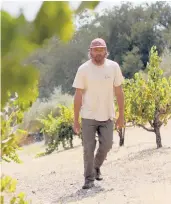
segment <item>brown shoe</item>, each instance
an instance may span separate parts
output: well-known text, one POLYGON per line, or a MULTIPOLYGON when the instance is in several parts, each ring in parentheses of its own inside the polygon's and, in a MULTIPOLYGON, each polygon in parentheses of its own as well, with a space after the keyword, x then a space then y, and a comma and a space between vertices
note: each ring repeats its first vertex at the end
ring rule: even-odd
POLYGON ((83 185, 82 189, 89 189, 93 187, 94 187, 94 181, 90 181, 89 180, 85 181, 85 184, 83 185))
POLYGON ((101 173, 99 168, 95 168, 95 179, 99 181, 103 180, 101 173))

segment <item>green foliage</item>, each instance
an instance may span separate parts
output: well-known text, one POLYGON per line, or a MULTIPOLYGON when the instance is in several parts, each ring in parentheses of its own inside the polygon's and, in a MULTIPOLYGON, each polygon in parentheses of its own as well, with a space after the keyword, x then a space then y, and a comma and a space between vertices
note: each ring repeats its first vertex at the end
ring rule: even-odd
POLYGON ((44 125, 43 130, 44 134, 46 134, 50 135, 51 139, 50 143, 52 143, 56 134, 57 128, 57 118, 52 116, 52 111, 51 113, 46 116, 48 117, 42 116, 44 117, 38 120, 43 124, 43 127, 44 125))
POLYGON ((1 147, 2 159, 9 162, 12 161, 19 163, 21 162, 17 155, 16 150, 20 149, 18 145, 22 135, 26 134, 26 132, 22 130, 19 129, 18 125, 21 124, 24 116, 24 111, 28 110, 38 95, 36 87, 34 87, 34 89, 29 91, 27 94, 29 95, 29 98, 19 98, 17 94, 14 96, 10 94, 9 93, 9 98, 8 102, 1 113, 1 147))
POLYGON ((18 162, 16 163, 21 163, 21 161, 18 156, 16 152, 19 148, 17 138, 18 140, 17 133, 15 126, 18 124, 16 122, 18 119, 19 121, 21 116, 20 113, 17 113, 17 110, 15 110, 10 113, 6 114, 6 111, 2 112, 1 123, 1 143, 2 159, 8 162, 13 161, 18 162))
POLYGON ((64 2, 62 1, 60 2, 43 2, 43 4, 40 9, 33 24, 34 24, 34 31, 32 34, 33 38, 32 39, 38 44, 42 44, 44 40, 49 38, 56 34, 57 34, 60 39, 64 41, 66 41, 70 40, 73 35, 74 31, 73 17, 73 13, 70 8, 68 2, 64 2))
POLYGON ((161 58, 161 62, 160 66, 162 69, 164 73, 164 76, 168 78, 169 77, 171 76, 171 52, 167 49, 165 49, 163 53, 161 58))
POLYGON ((123 62, 122 66, 123 68, 123 72, 128 78, 132 78, 134 74, 143 68, 143 64, 141 60, 141 56, 139 54, 139 49, 136 47, 134 47, 132 51, 128 51, 123 58, 123 62))
POLYGON ((35 88, 35 84, 37 84, 37 80, 38 74, 36 70, 31 66, 27 66, 23 67, 20 63, 18 58, 16 57, 10 59, 12 60, 7 60, 12 56, 7 56, 2 58, 2 68, 1 72, 2 82, 2 99, 1 103, 3 108, 8 99, 8 91, 10 91, 12 93, 17 92, 20 97, 24 98, 29 99, 28 91, 29 92, 35 88), (24 86, 24 90, 23 88, 24 86))
POLYGON ((124 90, 125 93, 126 107, 131 116, 133 121, 136 121, 137 124, 145 124, 149 121, 153 121, 156 109, 160 112, 161 112, 160 117, 165 124, 170 117, 170 107, 169 109, 171 102, 171 89, 170 78, 167 80, 163 75, 163 70, 159 67, 160 65, 161 60, 156 50, 156 47, 152 47, 150 54, 150 61, 147 67, 148 72, 147 79, 146 81, 140 72, 135 74, 133 79, 125 81, 124 90))
POLYGON ((88 8, 88 9, 92 9, 92 10, 101 2, 99 1, 83 1, 80 5, 76 11, 76 13, 80 13, 81 12, 85 9, 88 8))
POLYGON ((1 28, 3 32, 2 31, 1 38, 2 42, 1 43, 1 55, 4 56, 10 49, 13 38, 10 36, 14 36, 15 32, 16 21, 6 12, 1 11, 1 28), (9 33, 7 36, 8 31, 9 33))
POLYGON ((160 135, 160 128, 163 124, 166 125, 168 121, 171 117, 171 77, 167 79, 163 75, 163 71, 160 67, 161 58, 159 57, 155 46, 152 46, 150 54, 150 59, 147 68, 148 73, 147 75, 147 79, 144 79, 142 73, 136 73, 133 79, 126 81, 124 88, 126 109, 127 114, 126 115, 127 120, 133 122, 133 124, 142 127, 148 131, 155 132, 157 140, 156 141, 158 147, 161 147, 161 141, 159 145, 160 135), (144 127, 149 123, 151 128, 144 127))
POLYGON ((2 57, 7 57, 7 60, 6 58, 3 60, 13 61, 18 63, 16 64, 20 64, 24 57, 25 57, 31 52, 38 47, 37 46, 37 45, 32 43, 28 41, 28 35, 30 32, 30 24, 26 21, 25 17, 21 14, 19 17, 15 18, 11 16, 7 12, 3 11, 1 11, 1 19, 2 25, 1 23, 2 29, 2 57))
POLYGON ((7 191, 8 192, 12 192, 10 193, 15 192, 16 188, 16 186, 17 180, 15 179, 13 179, 9 176, 4 176, 3 178, 2 176, 1 185, 1 192, 7 191))
MULTIPOLYGON (((160 134, 160 128, 162 125, 166 125, 168 121, 171 117, 171 77, 165 78, 163 71, 160 67, 161 63, 161 59, 158 55, 157 48, 153 46, 150 52, 149 63, 147 64, 147 68, 145 71, 148 73, 144 76, 141 72, 136 73, 132 79, 126 79, 123 86, 124 91, 125 103, 125 108, 124 113, 125 117, 126 127, 136 125, 143 128, 148 131, 156 133, 156 142, 158 148, 162 146, 160 134), (150 128, 146 127, 150 125, 150 128)), ((116 104, 117 109, 116 110, 118 115, 118 108, 116 104)), ((115 102, 116 103, 116 99, 115 102)))
MULTIPOLYGON (((36 156, 41 156, 52 153, 53 151, 58 150, 59 145, 62 144, 63 148, 72 148, 73 146, 73 136, 74 134, 73 129, 72 127, 74 122, 74 118, 73 105, 69 107, 63 105, 59 105, 59 116, 55 117, 52 116, 52 113, 48 114, 48 116, 43 118, 39 119, 44 126, 43 129, 44 134, 47 134, 49 137, 49 141, 48 146, 45 153, 40 153, 36 156)), ((79 137, 81 137, 81 133, 80 132, 79 137)))
POLYGON ((66 146, 66 142, 68 143, 69 147, 73 148, 73 134, 74 134, 72 126, 74 122, 74 117, 73 106, 71 106, 67 108, 66 106, 61 105, 59 106, 60 110, 60 117, 59 117, 57 122, 58 124, 58 133, 59 141, 63 141, 62 142, 64 149, 66 146))
POLYGON ((22 61, 24 57, 25 57, 32 51, 37 47, 33 43, 33 45, 27 41, 27 30, 28 26, 27 22, 22 14, 17 18, 13 18, 7 13, 1 10, 2 32, 2 68, 1 72, 2 76, 2 109, 4 106, 8 99, 8 92, 12 93, 16 92, 22 97, 26 97, 29 90, 33 88, 37 82, 38 77, 38 73, 32 66, 26 65, 24 66, 22 61))
POLYGON ((126 125, 127 124, 132 122, 131 109, 132 100, 132 96, 134 93, 132 89, 132 87, 133 79, 125 79, 123 86, 124 94, 125 106, 124 113, 126 125))
MULTIPOLYGON (((100 17, 102 21, 101 24, 106 29, 110 30, 107 40, 109 50, 111 59, 116 61, 123 66, 124 59, 127 52, 132 52, 135 46, 139 49, 138 58, 142 61, 143 65, 142 67, 140 66, 139 68, 145 69, 148 60, 150 48, 155 44, 158 48, 159 54, 161 54, 164 48, 164 47, 168 45, 168 34, 170 38, 171 36, 169 34, 170 20, 170 15, 167 11, 170 9, 170 5, 166 2, 161 2, 159 7, 157 2, 151 5, 145 4, 145 3, 139 6, 134 6, 132 3, 128 2, 127 3, 123 3, 120 7, 116 6, 110 12, 106 12, 106 18, 100 17), (161 28, 161 16, 163 16, 162 20, 169 26, 161 28)), ((128 66, 129 70, 124 70, 124 74, 127 78, 127 73, 130 73, 132 75, 136 72, 131 73, 131 71, 133 70, 128 66)))
POLYGON ((4 194, 8 194, 9 196, 9 192, 12 197, 10 199, 9 203, 12 204, 27 204, 31 203, 27 201, 25 199, 25 194, 22 192, 21 192, 17 195, 15 195, 17 180, 15 179, 13 179, 9 176, 2 176, 1 179, 1 204, 3 204, 7 203, 7 199, 6 201, 4 197, 4 194))
MULTIPOLYGON (((19 145, 20 139, 22 139, 23 135, 27 135, 27 132, 20 129, 19 130, 19 125, 22 121, 24 115, 24 111, 28 110, 36 98, 38 93, 36 87, 34 87, 34 89, 29 91, 27 94, 29 94, 29 100, 26 96, 26 98, 18 97, 17 93, 14 95, 8 94, 8 102, 1 113, 1 157, 3 161, 9 162, 13 161, 17 163, 21 163, 22 162, 18 156, 17 151, 18 150, 20 150, 19 145)), ((18 204, 28 204, 28 203, 25 199, 25 194, 21 192, 17 195, 13 195, 16 189, 16 180, 15 180, 8 176, 5 176, 1 177, 1 203, 3 204, 8 202, 4 198, 7 194, 12 197, 9 203, 18 204)))
POLYGON ((163 71, 160 67, 161 59, 158 55, 157 51, 155 46, 154 48, 152 48, 150 55, 150 62, 147 67, 148 71, 148 77, 149 75, 148 82, 148 86, 151 92, 151 94, 153 93, 155 109, 156 111, 156 108, 159 113, 159 117, 161 121, 165 124, 166 124, 168 120, 171 116, 171 77, 168 78, 168 79, 163 76, 163 71))
MULTIPOLYGON (((125 79, 122 88, 123 86, 124 98, 124 103, 125 101, 124 109, 124 119, 125 123, 123 128, 119 129, 118 130, 114 124, 114 130, 117 131, 119 138, 120 138, 119 145, 122 146, 124 145, 125 132, 127 127, 129 127, 133 126, 132 120, 131 109, 132 99, 131 97, 133 93, 132 91, 132 87, 133 79, 125 79)), ((117 101, 115 96, 114 100, 115 110, 115 118, 118 118, 119 114, 119 111, 117 101)))
POLYGON ((65 2, 59 1, 61 2, 43 2, 43 3, 33 23, 33 30, 34 30, 31 34, 31 39, 38 44, 43 44, 44 40, 48 39, 53 36, 56 35, 64 42, 68 42, 73 37, 75 29, 73 20, 74 14, 76 14, 80 12, 86 8, 90 9, 94 9, 99 3, 99 1, 81 2, 79 7, 75 12, 70 9, 69 2, 65 2))
POLYGON ((2 159, 7 162, 13 161, 17 163, 21 163, 21 161, 18 156, 16 152, 16 150, 19 150, 20 149, 16 141, 17 137, 16 139, 15 134, 10 134, 9 137, 9 139, 5 140, 1 143, 1 148, 3 152, 2 155, 2 159))
POLYGON ((39 119, 41 115, 46 116, 52 111, 52 115, 54 116, 58 116, 59 114, 59 109, 56 104, 60 104, 63 105, 68 106, 72 103, 73 99, 74 98, 70 95, 66 94, 62 94, 61 89, 62 88, 55 88, 53 92, 50 94, 50 98, 47 100, 43 100, 37 99, 30 109, 29 110, 29 111, 24 114, 24 118, 22 126, 23 128, 28 130, 29 131, 34 132, 41 128, 42 126, 41 122, 37 120, 38 117, 39 119))
MULTIPOLYGON (((13 161, 17 163, 21 163, 22 162, 18 156, 17 151, 18 150, 20 150, 19 145, 19 143, 23 136, 27 134, 27 132, 20 129, 19 130, 19 126, 22 122, 24 115, 24 111, 28 110, 37 97, 38 93, 37 90, 37 86, 33 84, 32 89, 29 89, 27 93, 29 95, 22 97, 18 97, 18 93, 12 94, 8 93, 8 102, 7 102, 5 107, 2 109, 1 114, 1 157, 3 161, 9 162, 13 161)), ((5 197, 6 193, 10 194, 14 192, 15 190, 15 180, 14 180, 10 177, 6 176, 1 178, 1 193, 5 192, 5 194, 1 196, 1 203, 7 203, 4 197, 5 197)), ((17 195, 15 195, 11 198, 10 203, 17 204, 28 204, 24 197, 26 196, 22 192, 17 195)))

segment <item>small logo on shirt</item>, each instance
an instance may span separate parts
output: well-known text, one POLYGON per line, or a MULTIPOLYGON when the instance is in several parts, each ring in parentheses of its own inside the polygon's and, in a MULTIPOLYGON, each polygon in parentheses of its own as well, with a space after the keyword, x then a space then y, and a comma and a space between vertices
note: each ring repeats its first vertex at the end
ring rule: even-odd
POLYGON ((106 74, 105 79, 109 79, 111 77, 107 75, 106 74))

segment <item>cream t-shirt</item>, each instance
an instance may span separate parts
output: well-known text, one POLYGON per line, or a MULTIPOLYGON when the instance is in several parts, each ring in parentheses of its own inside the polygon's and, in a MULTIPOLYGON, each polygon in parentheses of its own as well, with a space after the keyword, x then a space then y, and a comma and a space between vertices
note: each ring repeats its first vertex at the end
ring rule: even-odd
POLYGON ((84 89, 83 94, 81 112, 81 117, 87 119, 93 119, 99 121, 105 121, 109 119, 113 119, 115 115, 114 112, 114 95, 113 86, 117 86, 116 87, 121 85, 124 79, 120 68, 118 64, 118 63, 108 59, 105 59, 105 63, 103 65, 99 66, 93 64, 91 60, 88 61, 81 65, 78 69, 73 83, 73 87, 75 88, 84 89))

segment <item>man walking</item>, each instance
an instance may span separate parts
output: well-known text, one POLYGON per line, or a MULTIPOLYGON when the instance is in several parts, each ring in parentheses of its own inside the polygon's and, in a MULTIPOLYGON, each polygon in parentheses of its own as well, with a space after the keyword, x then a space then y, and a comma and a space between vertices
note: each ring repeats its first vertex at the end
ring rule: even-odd
POLYGON ((119 116, 116 122, 117 129, 123 127, 124 123, 124 97, 121 85, 124 79, 121 71, 119 65, 115 62, 107 59, 108 54, 106 44, 104 40, 100 38, 96 38, 91 42, 89 51, 89 55, 90 59, 79 67, 77 72, 73 83, 73 87, 76 88, 74 99, 74 131, 78 134, 80 130, 79 117, 81 111, 82 134, 83 140, 84 164, 84 172, 85 182, 82 188, 84 189, 88 189, 94 186, 94 180, 102 180, 100 169, 109 151, 112 147, 113 141, 114 97, 114 92, 116 97, 119 109, 119 116), (96 141, 95 136, 98 132, 99 142, 99 147, 94 158, 94 153, 96 145, 96 141))

